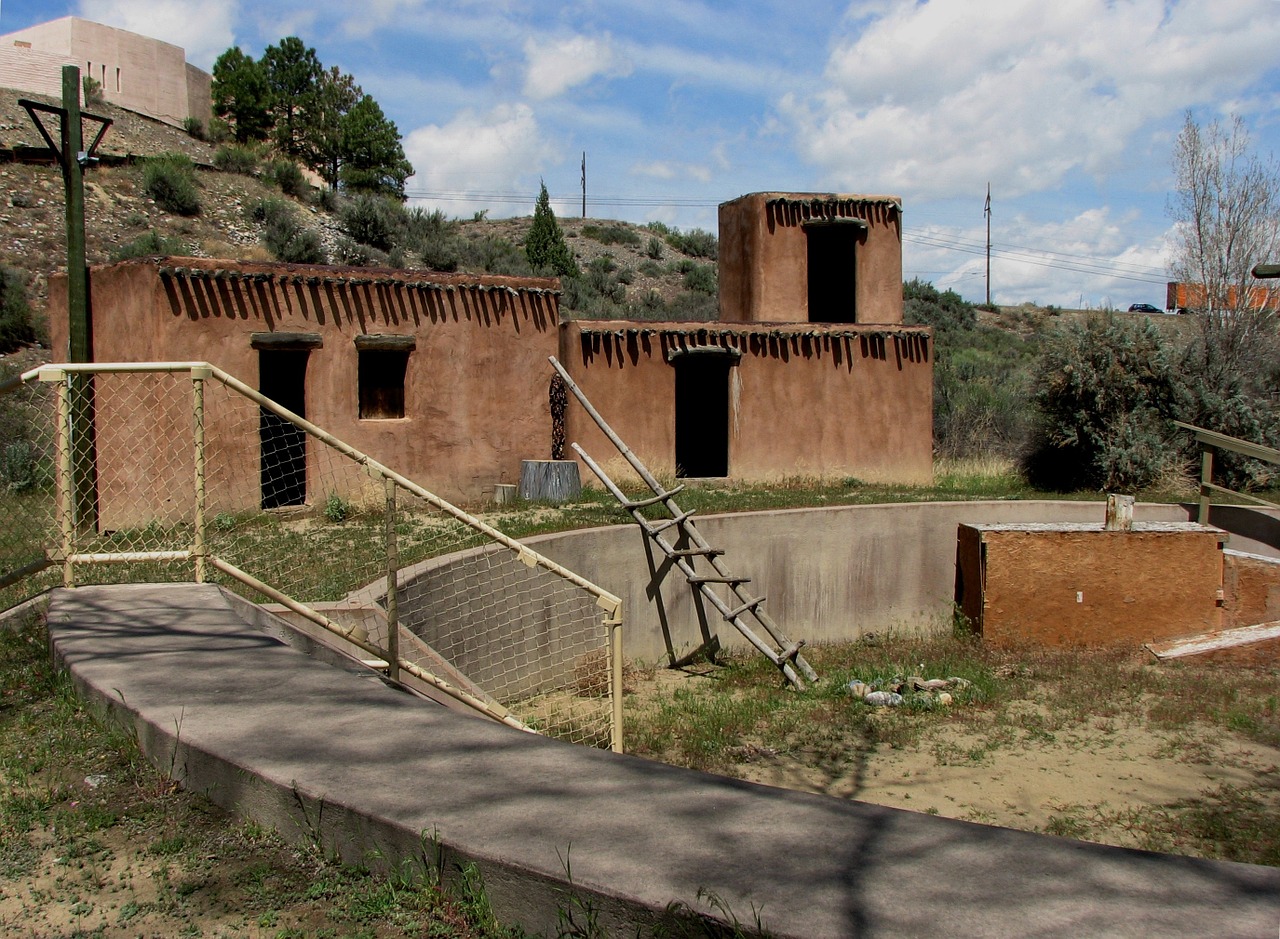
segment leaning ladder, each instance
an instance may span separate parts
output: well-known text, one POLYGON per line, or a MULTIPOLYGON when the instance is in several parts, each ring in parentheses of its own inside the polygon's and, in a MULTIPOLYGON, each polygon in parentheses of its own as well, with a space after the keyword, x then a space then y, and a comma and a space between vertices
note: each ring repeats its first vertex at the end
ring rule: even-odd
POLYGON ((751 579, 731 574, 720 559, 725 551, 713 547, 704 539, 693 521, 694 511, 682 511, 674 499, 684 485, 666 490, 602 417, 555 357, 549 357, 553 367, 600 429, 654 493, 652 497, 636 500, 630 499, 592 458, 575 442, 572 447, 652 541, 701 595, 763 655, 776 665, 795 689, 804 690, 805 680, 816 681, 818 676, 800 653, 805 641, 790 641, 763 608, 765 596, 751 597, 745 587, 751 579), (653 521, 644 516, 643 509, 661 504, 670 514, 669 518, 653 521), (698 557, 711 567, 711 573, 700 573, 694 565, 698 557), (712 588, 716 585, 726 586, 731 596, 725 599, 712 588), (672 530, 678 532, 674 545, 665 535, 672 530), (773 641, 762 639, 751 621, 773 641), (689 547, 677 547, 681 534, 689 547))

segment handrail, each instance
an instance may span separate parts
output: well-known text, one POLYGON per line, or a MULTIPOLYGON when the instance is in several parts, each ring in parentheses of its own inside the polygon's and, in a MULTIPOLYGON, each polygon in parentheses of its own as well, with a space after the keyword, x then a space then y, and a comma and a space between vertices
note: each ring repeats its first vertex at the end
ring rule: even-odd
POLYGON ((1208 524, 1211 492, 1230 494, 1255 504, 1280 509, 1280 504, 1212 483, 1213 460, 1215 452, 1222 451, 1237 453, 1250 458, 1273 464, 1280 465, 1280 450, 1255 443, 1180 421, 1173 421, 1176 427, 1193 433, 1201 452, 1200 496, 1197 520, 1200 524, 1208 524))
POLYGON ((523 730, 531 729, 497 701, 480 698, 401 656, 399 645, 398 589, 400 560, 396 542, 396 488, 401 489, 484 537, 494 546, 507 548, 528 568, 540 568, 587 594, 605 614, 595 622, 606 629, 611 695, 610 746, 621 751, 621 599, 394 471, 214 365, 201 361, 120 363, 55 363, 38 366, 0 383, 0 395, 24 383, 37 381, 53 385, 58 406, 54 432, 58 490, 55 537, 61 543, 46 545, 43 556, 4 577, 4 585, 61 563, 64 585, 73 586, 76 565, 173 562, 194 562, 196 582, 204 582, 206 565, 260 593, 365 652, 387 660, 384 664, 393 681, 401 670, 494 719, 523 730), (343 626, 316 607, 253 575, 214 551, 206 537, 205 474, 205 385, 212 378, 232 392, 273 413, 358 466, 381 487, 387 511, 384 523, 387 593, 387 649, 373 644, 360 626, 343 626), (179 549, 81 551, 75 514, 72 440, 79 434, 68 390, 70 375, 101 375, 128 373, 184 373, 192 379, 192 434, 195 499, 190 542, 179 549))

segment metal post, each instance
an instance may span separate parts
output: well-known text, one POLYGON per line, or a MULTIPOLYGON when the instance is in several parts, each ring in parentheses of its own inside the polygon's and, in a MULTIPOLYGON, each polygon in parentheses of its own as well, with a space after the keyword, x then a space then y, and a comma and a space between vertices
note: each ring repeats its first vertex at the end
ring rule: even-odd
POLYGON ((192 553, 195 559, 195 578, 197 583, 204 583, 206 576, 206 465, 205 412, 204 394, 205 380, 211 376, 211 370, 207 367, 192 367, 191 374, 193 389, 193 422, 195 482, 194 534, 192 553))
POLYGON ((399 629, 398 606, 398 569, 399 563, 396 525, 397 521, 396 502, 396 482, 389 478, 384 478, 386 498, 385 529, 387 572, 387 599, 386 604, 388 677, 393 681, 399 681, 399 629))

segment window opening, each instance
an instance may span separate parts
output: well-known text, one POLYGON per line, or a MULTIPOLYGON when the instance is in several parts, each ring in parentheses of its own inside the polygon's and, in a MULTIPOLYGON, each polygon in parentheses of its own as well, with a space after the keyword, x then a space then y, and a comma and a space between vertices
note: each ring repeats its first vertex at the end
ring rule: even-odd
POLYGON ((405 382, 409 354, 409 350, 367 348, 359 350, 358 373, 359 399, 359 418, 363 420, 378 419, 396 419, 405 417, 405 382))

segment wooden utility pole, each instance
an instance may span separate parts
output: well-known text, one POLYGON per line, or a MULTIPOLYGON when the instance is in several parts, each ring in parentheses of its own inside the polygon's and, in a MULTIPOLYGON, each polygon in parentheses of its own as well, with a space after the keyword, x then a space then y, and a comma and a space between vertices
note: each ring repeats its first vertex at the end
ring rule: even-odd
POLYGON ((582 218, 586 219, 587 215, 586 198, 586 155, 584 150, 582 155, 581 172, 582 200, 582 218))
POLYGON ((986 306, 991 307, 991 268, 990 264, 991 258, 991 201, 990 182, 988 184, 984 213, 986 220, 986 306))
MULTIPOLYGON (((22 99, 18 102, 26 110, 60 165, 64 180, 67 256, 68 341, 67 358, 72 364, 92 362, 92 332, 86 252, 83 170, 93 159, 93 154, 111 123, 109 119, 81 112, 80 106, 81 82, 78 66, 64 66, 62 70, 62 108, 22 99), (91 144, 86 149, 83 139, 82 122, 85 118, 99 122, 100 127, 91 144), (56 140, 39 118, 41 112, 60 118, 60 129, 56 140)), ((75 525, 83 529, 97 528, 96 448, 94 422, 94 388, 92 375, 75 374, 68 378, 75 525)))

